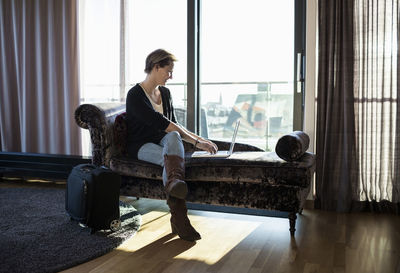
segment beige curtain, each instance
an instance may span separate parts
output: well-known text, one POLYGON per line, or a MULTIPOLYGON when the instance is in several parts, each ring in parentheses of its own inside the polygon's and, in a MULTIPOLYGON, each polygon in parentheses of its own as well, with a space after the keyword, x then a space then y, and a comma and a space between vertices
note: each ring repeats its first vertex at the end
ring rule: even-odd
POLYGON ((61 154, 80 154, 80 132, 74 121, 74 110, 79 104, 78 33, 78 9, 76 0, 0 0, 0 123, 1 151, 61 154))

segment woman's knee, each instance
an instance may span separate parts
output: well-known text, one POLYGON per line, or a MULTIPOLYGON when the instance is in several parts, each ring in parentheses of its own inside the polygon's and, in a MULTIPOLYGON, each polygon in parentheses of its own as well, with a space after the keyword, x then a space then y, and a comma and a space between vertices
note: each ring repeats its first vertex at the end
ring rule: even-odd
POLYGON ((165 150, 165 154, 172 154, 176 155, 183 156, 184 152, 184 148, 181 136, 180 135, 177 131, 173 131, 168 133, 167 134, 165 137, 165 142, 164 146, 165 150))
POLYGON ((182 143, 182 139, 180 135, 177 131, 170 131, 172 132, 168 132, 166 136, 167 140, 168 143, 171 144, 180 144, 182 143))

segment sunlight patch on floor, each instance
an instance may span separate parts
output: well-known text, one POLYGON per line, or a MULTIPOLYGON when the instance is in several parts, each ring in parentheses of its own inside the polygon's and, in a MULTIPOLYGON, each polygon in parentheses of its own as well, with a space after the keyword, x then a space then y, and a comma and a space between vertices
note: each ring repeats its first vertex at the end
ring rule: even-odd
POLYGON ((138 233, 132 238, 128 240, 118 247, 118 250, 128 252, 140 251, 152 244, 157 245, 155 250, 159 253, 154 255, 162 255, 163 249, 167 249, 168 245, 175 244, 188 245, 182 248, 182 252, 178 253, 170 258, 184 260, 198 260, 208 264, 213 264, 217 262, 228 253, 259 226, 262 222, 212 218, 208 218, 203 216, 189 215, 191 222, 198 232, 202 235, 202 239, 194 243, 183 241, 176 235, 171 234, 171 230, 169 224, 170 215, 159 211, 154 211, 143 215, 143 224, 138 233), (221 241, 226 242, 225 244, 220 244, 221 241))
POLYGON ((217 262, 239 244, 245 238, 255 230, 261 223, 236 220, 211 218, 206 218, 202 216, 191 216, 192 223, 202 236, 201 240, 197 241, 195 245, 184 252, 176 256, 175 259, 180 259, 189 260, 196 259, 208 264, 213 264, 217 262), (221 241, 226 243, 222 244, 221 245, 221 241))
POLYGON ((146 245, 150 243, 157 238, 161 237, 170 231, 159 227, 165 226, 165 222, 170 220, 170 214, 164 211, 152 211, 142 215, 142 222, 141 226, 136 234, 131 238, 120 245, 117 249, 123 251, 128 251, 128 252, 137 250, 146 245))

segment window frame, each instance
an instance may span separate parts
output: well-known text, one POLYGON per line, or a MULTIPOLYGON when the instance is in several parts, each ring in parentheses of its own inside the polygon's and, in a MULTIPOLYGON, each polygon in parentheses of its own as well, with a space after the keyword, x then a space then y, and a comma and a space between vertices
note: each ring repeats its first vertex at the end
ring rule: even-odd
MULTIPOLYGON (((201 0, 187 0, 187 80, 186 125, 187 129, 198 134, 200 131, 200 60, 201 51, 200 53, 201 13, 201 0)), ((305 88, 305 82, 306 74, 305 67, 306 29, 306 0, 293 0, 295 7, 294 30, 294 50, 293 54, 294 62, 294 76, 293 80, 294 84, 293 97, 294 95, 293 124, 293 130, 303 130, 304 122, 305 88)), ((120 36, 120 103, 124 102, 126 93, 125 76, 126 71, 125 66, 126 49, 125 44, 125 26, 127 14, 124 12, 125 8, 125 0, 120 0, 121 13, 120 36)))
MULTIPOLYGON (((187 121, 186 119, 187 129, 199 134, 200 132, 200 77, 200 49, 201 42, 200 38, 201 28, 201 0, 188 0, 187 5, 188 26, 187 31, 187 81, 187 121)), ((293 97, 294 102, 293 117, 293 130, 303 130, 304 124, 305 88, 305 82, 306 74, 305 67, 306 29, 306 0, 292 0, 295 6, 294 31, 294 50, 293 54, 294 62, 294 77, 293 82, 298 84, 294 84, 293 97)))

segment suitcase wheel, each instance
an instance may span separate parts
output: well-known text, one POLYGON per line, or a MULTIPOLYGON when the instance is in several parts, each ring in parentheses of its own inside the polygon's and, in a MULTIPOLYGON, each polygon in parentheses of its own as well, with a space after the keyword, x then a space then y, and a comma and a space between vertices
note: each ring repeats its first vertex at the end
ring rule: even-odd
POLYGON ((117 231, 121 226, 121 221, 116 219, 117 220, 113 220, 110 224, 110 229, 113 231, 117 231))

